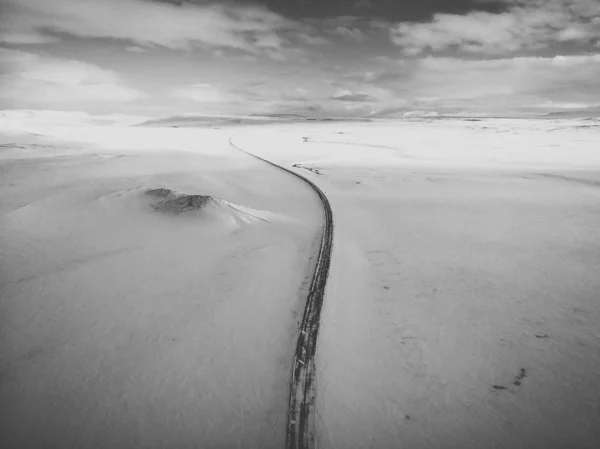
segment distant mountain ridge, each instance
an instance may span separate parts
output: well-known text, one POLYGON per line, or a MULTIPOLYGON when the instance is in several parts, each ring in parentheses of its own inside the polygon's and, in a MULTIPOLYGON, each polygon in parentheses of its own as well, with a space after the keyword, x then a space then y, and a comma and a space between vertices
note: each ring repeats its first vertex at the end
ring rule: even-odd
POLYGON ((600 117, 600 109, 593 108, 595 109, 580 110, 568 111, 562 111, 552 112, 545 115, 545 117, 552 118, 595 118, 600 117))
POLYGON ((148 120, 134 126, 184 127, 215 127, 233 125, 256 125, 276 123, 304 122, 321 121, 370 121, 369 118, 353 117, 320 117, 304 116, 296 114, 253 114, 246 116, 216 116, 194 115, 179 115, 148 120))
MULTIPOLYGON (((294 113, 267 113, 263 114, 257 113, 242 116, 222 115, 201 115, 187 114, 151 119, 138 123, 133 126, 182 127, 221 127, 245 125, 261 125, 281 123, 328 122, 367 122, 379 120, 440 120, 463 119, 508 118, 528 118, 527 116, 495 115, 443 114, 433 111, 429 111, 398 109, 390 109, 364 117, 335 117, 302 115, 294 113)), ((556 111, 545 114, 538 114, 529 118, 548 119, 600 119, 600 109, 590 109, 588 110, 564 111, 556 111)))
POLYGON ((147 120, 135 126, 162 126, 181 127, 208 126, 216 126, 233 125, 255 123, 268 120, 262 120, 258 117, 248 116, 242 116, 238 117, 232 116, 216 116, 194 115, 177 115, 166 117, 147 120))

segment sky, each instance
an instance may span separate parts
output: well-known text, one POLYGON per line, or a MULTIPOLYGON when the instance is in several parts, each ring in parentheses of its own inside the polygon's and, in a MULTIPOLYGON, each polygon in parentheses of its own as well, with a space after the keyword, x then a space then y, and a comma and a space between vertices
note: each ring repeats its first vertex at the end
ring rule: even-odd
POLYGON ((96 114, 119 113, 160 117, 177 114, 235 115, 260 114, 295 114, 319 116, 393 116, 415 111, 449 114, 527 114, 600 108, 600 0, 228 0, 0 0, 0 109, 78 110, 96 114))

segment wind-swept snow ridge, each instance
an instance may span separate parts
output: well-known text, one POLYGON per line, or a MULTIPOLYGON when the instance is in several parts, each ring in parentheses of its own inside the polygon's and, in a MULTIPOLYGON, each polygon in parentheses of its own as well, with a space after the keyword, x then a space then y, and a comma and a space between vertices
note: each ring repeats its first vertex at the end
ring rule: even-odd
POLYGON ((288 449, 302 449, 315 447, 315 398, 316 394, 315 381, 316 369, 315 360, 316 348, 320 317, 331 258, 333 239, 333 216, 329 201, 321 189, 308 179, 297 173, 246 151, 234 144, 230 137, 230 145, 235 148, 271 165, 287 172, 305 182, 318 196, 322 204, 324 212, 324 225, 315 269, 309 291, 298 338, 293 364, 288 414, 287 437, 286 445, 288 449))

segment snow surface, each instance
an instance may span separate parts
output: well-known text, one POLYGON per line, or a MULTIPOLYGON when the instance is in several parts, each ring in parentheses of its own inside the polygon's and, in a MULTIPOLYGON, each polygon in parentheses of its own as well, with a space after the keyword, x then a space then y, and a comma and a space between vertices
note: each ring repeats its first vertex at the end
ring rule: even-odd
POLYGON ((600 128, 581 122, 513 120, 487 120, 479 122, 445 121, 344 126, 340 124, 299 129, 289 128, 267 134, 249 129, 242 139, 246 147, 262 156, 306 169, 303 173, 320 186, 328 196, 334 212, 335 234, 332 267, 323 311, 317 358, 317 418, 319 448, 594 448, 600 446, 600 144, 600 128), (268 140, 273 143, 267 149, 260 143, 268 140))
POLYGON ((334 211, 335 237, 332 266, 321 322, 317 360, 317 423, 320 448, 538 448, 596 448, 600 440, 600 131, 598 120, 425 120, 247 126, 221 130, 125 127, 126 119, 107 122, 6 116, 0 122, 1 352, 0 398, 2 447, 28 447, 41 440, 53 447, 283 447, 292 355, 322 218, 317 198, 298 180, 227 146, 230 135, 238 146, 305 174, 326 192, 334 211), (169 189, 171 196, 147 194, 151 189, 169 189))
POLYGON ((284 444, 291 362, 311 269, 310 261, 321 224, 320 202, 298 181, 230 148, 226 138, 204 131, 189 131, 182 140, 175 130, 76 127, 35 127, 46 136, 3 132, 1 149, 0 238, 1 255, 0 348, 0 448, 50 447, 119 448, 146 447, 280 447, 284 444), (207 205, 199 209, 160 203, 163 199, 146 191, 161 188, 173 190, 175 198, 187 194, 208 196, 207 205))

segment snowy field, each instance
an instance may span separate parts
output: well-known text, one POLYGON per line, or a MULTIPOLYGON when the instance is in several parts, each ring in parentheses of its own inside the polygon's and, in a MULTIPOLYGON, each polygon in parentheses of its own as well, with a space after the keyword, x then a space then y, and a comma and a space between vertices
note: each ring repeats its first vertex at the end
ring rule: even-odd
POLYGON ((300 182, 230 148, 225 137, 210 131, 152 130, 85 126, 35 126, 35 135, 2 131, 1 241, 2 253, 1 345, 0 432, 3 448, 55 447, 118 448, 147 447, 281 447, 285 437, 291 359, 307 289, 304 283, 311 272, 310 259, 320 227, 320 204, 300 182), (201 213, 193 209, 195 198, 180 194, 211 196, 201 213), (146 193, 156 189, 170 189, 172 197, 146 193))
POLYGON ((323 216, 317 198, 300 181, 228 146, 229 137, 241 148, 300 172, 323 189, 333 206, 335 230, 332 267, 322 315, 317 358, 317 421, 319 448, 596 448, 600 442, 600 124, 597 120, 420 120, 362 123, 278 124, 217 129, 128 127, 121 116, 92 122, 86 116, 65 124, 64 117, 13 115, 0 118, 1 360, 0 395, 2 447, 33 447, 42 440, 49 447, 284 447, 291 360, 323 216))

